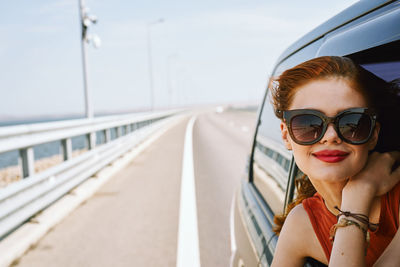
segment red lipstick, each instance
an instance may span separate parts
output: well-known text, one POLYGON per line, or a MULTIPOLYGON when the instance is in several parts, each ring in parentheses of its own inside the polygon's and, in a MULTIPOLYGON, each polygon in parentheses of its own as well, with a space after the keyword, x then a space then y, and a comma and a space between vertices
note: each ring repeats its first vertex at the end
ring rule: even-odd
POLYGON ((323 151, 319 151, 312 154, 314 156, 318 159, 325 162, 332 163, 336 163, 341 161, 345 159, 349 154, 349 153, 344 151, 338 150, 321 150, 323 151))

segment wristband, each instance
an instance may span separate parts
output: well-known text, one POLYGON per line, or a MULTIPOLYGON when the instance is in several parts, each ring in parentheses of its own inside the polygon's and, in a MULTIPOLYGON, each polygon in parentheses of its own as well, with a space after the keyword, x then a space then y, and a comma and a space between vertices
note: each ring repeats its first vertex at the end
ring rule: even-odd
POLYGON ((368 227, 367 228, 373 231, 376 230, 379 224, 371 223, 369 221, 369 217, 366 215, 357 213, 353 213, 349 211, 344 211, 340 210, 337 206, 333 207, 339 211, 339 214, 336 216, 338 221, 341 216, 350 217, 351 217, 364 224, 368 227))

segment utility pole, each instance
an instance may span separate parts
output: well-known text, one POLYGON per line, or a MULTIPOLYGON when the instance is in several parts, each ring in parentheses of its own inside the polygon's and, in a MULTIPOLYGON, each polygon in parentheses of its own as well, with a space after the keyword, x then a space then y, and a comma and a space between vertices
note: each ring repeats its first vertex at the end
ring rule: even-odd
POLYGON ((162 19, 156 20, 158 21, 151 22, 147 24, 147 45, 148 57, 149 77, 150 93, 151 107, 151 111, 155 110, 154 109, 154 86, 153 75, 152 62, 151 35, 151 26, 164 22, 164 19, 160 18, 162 19))

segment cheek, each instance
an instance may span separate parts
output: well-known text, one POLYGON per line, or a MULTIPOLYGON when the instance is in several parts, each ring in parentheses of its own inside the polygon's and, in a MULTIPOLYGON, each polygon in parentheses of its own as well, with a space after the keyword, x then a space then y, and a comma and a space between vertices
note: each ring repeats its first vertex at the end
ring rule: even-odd
POLYGON ((355 155, 353 161, 354 166, 354 170, 355 174, 359 172, 366 164, 368 159, 369 151, 368 147, 367 146, 363 146, 358 149, 355 150, 355 155))
POLYGON ((295 160, 296 163, 298 167, 303 173, 308 174, 309 174, 310 160, 309 156, 310 156, 307 146, 300 146, 295 144, 295 145, 291 146, 293 147, 293 153, 295 160))

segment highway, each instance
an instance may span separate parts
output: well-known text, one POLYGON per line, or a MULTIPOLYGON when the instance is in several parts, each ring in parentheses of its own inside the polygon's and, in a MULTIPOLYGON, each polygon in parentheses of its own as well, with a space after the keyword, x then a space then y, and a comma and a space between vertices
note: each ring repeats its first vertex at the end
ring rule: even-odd
POLYGON ((89 199, 49 232, 21 258, 12 265, 17 266, 177 266, 178 238, 180 216, 187 216, 180 213, 182 168, 184 153, 185 135, 190 117, 196 117, 193 129, 193 152, 194 184, 196 193, 195 202, 197 213, 198 245, 201 266, 229 266, 230 256, 230 211, 232 198, 243 175, 256 121, 256 112, 229 110, 220 113, 210 110, 185 118, 167 131, 149 147, 133 160, 128 166, 119 172, 89 199))

